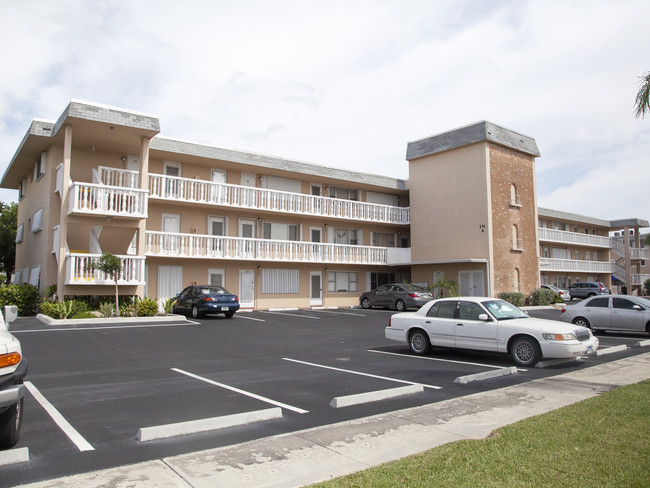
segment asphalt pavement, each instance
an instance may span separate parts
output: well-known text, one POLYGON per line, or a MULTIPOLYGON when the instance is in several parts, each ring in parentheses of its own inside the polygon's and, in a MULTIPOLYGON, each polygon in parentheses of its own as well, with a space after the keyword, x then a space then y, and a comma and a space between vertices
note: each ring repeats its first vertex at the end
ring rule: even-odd
POLYGON ((123 486, 152 487, 298 487, 347 474, 459 440, 484 438, 497 428, 593 397, 603 392, 650 378, 650 352, 555 376, 412 408, 260 439, 236 445, 179 455, 136 464, 22 485, 31 488, 123 486))

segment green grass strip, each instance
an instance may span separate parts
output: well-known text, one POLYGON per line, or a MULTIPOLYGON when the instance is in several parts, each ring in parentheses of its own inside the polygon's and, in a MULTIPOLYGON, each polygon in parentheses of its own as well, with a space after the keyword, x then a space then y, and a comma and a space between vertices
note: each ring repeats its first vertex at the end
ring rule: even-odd
POLYGON ((458 441, 425 452, 312 486, 321 488, 382 487, 499 487, 535 488, 556 487, 650 487, 650 380, 633 385, 618 388, 587 400, 506 426, 495 431, 487 439, 458 441))

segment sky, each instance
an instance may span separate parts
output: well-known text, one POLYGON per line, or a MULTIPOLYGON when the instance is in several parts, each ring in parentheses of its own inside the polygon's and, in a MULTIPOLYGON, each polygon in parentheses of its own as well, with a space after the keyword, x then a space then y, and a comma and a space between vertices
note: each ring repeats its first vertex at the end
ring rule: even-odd
MULTIPOLYGON (((641 76, 650 70, 649 1, 495 0, 272 0, 183 0, 94 0, 0 0, 0 175, 4 172, 34 118, 56 120, 73 98, 158 115, 162 136, 408 180, 407 142, 485 120, 534 138, 542 155, 535 161, 538 206, 609 220, 635 217, 650 220, 650 116, 634 118, 634 103, 641 76)), ((16 201, 17 191, 0 189, 0 201, 16 201)))

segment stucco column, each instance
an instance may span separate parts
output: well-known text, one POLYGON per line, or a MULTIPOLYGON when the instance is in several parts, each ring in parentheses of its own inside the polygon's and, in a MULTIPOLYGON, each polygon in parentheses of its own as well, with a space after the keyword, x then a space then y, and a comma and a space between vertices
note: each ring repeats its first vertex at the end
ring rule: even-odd
POLYGON ((632 293, 632 274, 631 255, 629 233, 629 226, 624 228, 625 262, 626 284, 627 291, 628 295, 632 293))
MULTIPOLYGON (((139 187, 142 190, 149 190, 148 182, 149 150, 150 142, 149 138, 144 137, 141 139, 140 150, 139 187)), ((137 256, 145 256, 146 248, 146 228, 147 218, 139 220, 138 227, 137 256)), ((144 291, 145 287, 142 285, 137 286, 136 294, 139 296, 144 296, 144 291)), ((148 195, 145 199, 146 203, 147 213, 148 215, 148 195)))
POLYGON ((66 124, 64 132, 63 165, 61 195, 61 203, 59 223, 59 255, 57 281, 57 295, 59 303, 64 300, 65 292, 65 281, 67 261, 66 252, 67 254, 67 226, 68 228, 67 216, 69 205, 69 193, 72 144, 72 125, 66 124))

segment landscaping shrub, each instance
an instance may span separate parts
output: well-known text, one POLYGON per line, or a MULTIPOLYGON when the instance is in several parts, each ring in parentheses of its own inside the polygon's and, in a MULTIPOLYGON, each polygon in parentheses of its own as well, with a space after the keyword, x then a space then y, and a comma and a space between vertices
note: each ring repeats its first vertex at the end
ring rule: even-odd
POLYGON ((647 279, 644 283, 645 292, 644 293, 646 296, 650 296, 650 279, 647 279))
POLYGON ((99 304, 99 310, 102 315, 106 318, 111 317, 113 316, 115 311, 114 308, 114 303, 110 302, 103 302, 99 304))
POLYGON ((89 311, 87 302, 74 300, 66 300, 63 302, 52 302, 44 299, 40 304, 40 309, 41 313, 55 319, 80 318, 95 318, 89 311))
POLYGON ((0 285, 0 309, 7 305, 16 305, 18 308, 18 312, 19 316, 31 316, 35 315, 39 298, 39 290, 34 286, 26 283, 18 285, 0 285))
POLYGON ((523 293, 517 292, 502 292, 498 294, 498 298, 506 301, 518 307, 524 306, 524 297, 523 293))
POLYGON ((540 306, 544 305, 548 305, 556 303, 556 297, 561 301, 563 300, 552 290, 547 288, 536 288, 532 294, 532 304, 540 306))
POLYGON ((156 301, 149 298, 145 298, 140 300, 136 301, 136 315, 140 317, 144 317, 155 316, 158 311, 158 305, 156 301))

